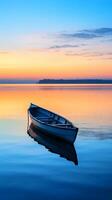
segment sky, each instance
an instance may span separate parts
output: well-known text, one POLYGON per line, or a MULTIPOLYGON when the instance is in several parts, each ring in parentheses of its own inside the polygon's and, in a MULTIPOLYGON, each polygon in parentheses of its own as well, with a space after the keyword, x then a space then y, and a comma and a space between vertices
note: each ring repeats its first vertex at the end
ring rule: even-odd
POLYGON ((0 82, 4 80, 37 80, 45 78, 112 78, 112 0, 96 0, 92 1, 88 0, 19 0, 1 0, 0 3, 0 82))

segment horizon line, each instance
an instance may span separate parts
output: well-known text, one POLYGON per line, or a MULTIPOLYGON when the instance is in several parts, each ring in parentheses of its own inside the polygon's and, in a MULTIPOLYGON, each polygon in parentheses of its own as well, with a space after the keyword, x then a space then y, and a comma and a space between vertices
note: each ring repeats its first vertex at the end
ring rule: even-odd
POLYGON ((80 81, 85 84, 88 83, 89 80, 91 83, 97 83, 95 84, 102 82, 100 83, 105 83, 105 85, 107 81, 107 83, 111 82, 112 84, 112 78, 77 78, 75 79, 71 78, 73 79, 69 78, 68 79, 60 78, 58 79, 54 78, 56 79, 52 78, 45 78, 43 79, 36 79, 38 80, 34 79, 36 80, 32 79, 0 79, 0 84, 37 84, 39 83, 40 84, 57 82, 55 83, 62 83, 60 82, 65 83, 63 82, 67 83, 67 81, 72 84, 72 80, 75 83, 79 83, 80 85, 80 81))

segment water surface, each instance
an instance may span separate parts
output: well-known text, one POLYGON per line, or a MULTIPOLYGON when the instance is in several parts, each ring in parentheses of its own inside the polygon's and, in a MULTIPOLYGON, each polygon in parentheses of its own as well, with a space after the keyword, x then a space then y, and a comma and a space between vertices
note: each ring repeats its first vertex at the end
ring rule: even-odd
POLYGON ((112 85, 0 85, 0 165, 1 163, 0 172, 0 199, 4 200, 5 199, 11 200, 20 199, 56 199, 54 200, 63 199, 65 200, 72 199, 80 200, 85 199, 101 199, 112 200, 112 85), (27 125, 27 108, 31 102, 51 110, 64 116, 71 120, 79 128, 79 132, 76 141, 74 145, 78 161, 78 165, 75 165, 74 162, 70 161, 65 158, 59 156, 58 154, 52 153, 42 145, 40 145, 29 136, 26 131, 27 125))

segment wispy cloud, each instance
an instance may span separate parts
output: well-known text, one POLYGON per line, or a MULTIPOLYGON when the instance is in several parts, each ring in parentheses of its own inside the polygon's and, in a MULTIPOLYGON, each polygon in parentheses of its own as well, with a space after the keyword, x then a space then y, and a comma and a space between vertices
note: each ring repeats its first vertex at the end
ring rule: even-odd
MULTIPOLYGON (((112 43, 111 44, 112 38, 112 28, 108 28, 84 29, 78 31, 62 32, 63 31, 58 32, 46 33, 41 33, 37 32, 22 36, 16 40, 18 43, 13 51, 17 51, 22 52, 22 51, 34 53, 41 53, 45 52, 54 53, 54 52, 58 54, 62 53, 67 56, 81 56, 84 58, 88 58, 86 59, 92 58, 94 59, 95 57, 99 59, 105 58, 110 59, 112 55, 111 51, 111 47, 112 43)), ((11 50, 8 53, 8 48, 6 48, 6 51, 2 49, 1 48, 0 55, 5 54, 3 55, 8 54, 11 50)))
POLYGON ((67 33, 63 33, 62 32, 61 37, 67 38, 71 38, 74 39, 72 38, 87 39, 92 39, 102 37, 108 36, 112 36, 112 28, 101 28, 97 29, 90 29, 82 30, 75 32, 67 33))
POLYGON ((112 35, 112 28, 98 28, 100 29, 87 30, 86 31, 90 33, 94 33, 99 35, 100 36, 106 36, 104 35, 108 36, 106 35, 112 35))
POLYGON ((110 59, 112 55, 112 52, 103 52, 105 53, 99 52, 82 52, 76 53, 71 51, 71 52, 64 53, 66 54, 64 55, 71 56, 81 56, 90 58, 91 56, 91 58, 95 57, 99 57, 100 58, 101 57, 105 59, 110 59))
POLYGON ((97 34, 83 32, 78 32, 76 33, 67 33, 62 35, 63 37, 70 38, 77 38, 82 39, 80 38, 85 39, 91 39, 99 37, 100 36, 95 35, 97 34))
POLYGON ((75 48, 79 47, 79 45, 75 45, 66 44, 62 45, 55 45, 48 48, 51 49, 57 49, 70 48, 75 48))

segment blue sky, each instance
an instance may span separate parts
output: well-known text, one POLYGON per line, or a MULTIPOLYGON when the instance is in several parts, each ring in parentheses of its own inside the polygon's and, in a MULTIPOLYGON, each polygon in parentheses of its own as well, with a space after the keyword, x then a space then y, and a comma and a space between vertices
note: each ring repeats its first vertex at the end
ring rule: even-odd
MULTIPOLYGON (((62 64, 62 60, 61 55, 66 57, 68 65, 73 65, 75 65, 75 60, 80 66, 80 57, 85 60, 85 64, 94 66, 94 59, 96 65, 101 67, 102 63, 104 68, 108 66, 108 74, 112 72, 111 68, 112 62, 112 0, 1 0, 0 3, 0 53, 2 58, 2 62, 0 62, 0 69, 7 65, 10 66, 12 65, 19 66, 19 61, 15 61, 15 54, 8 57, 8 53, 13 51, 17 51, 21 53, 23 51, 32 52, 36 52, 40 55, 41 51, 45 53, 45 57, 49 51, 47 62, 49 58, 49 64, 53 54, 54 52, 58 58, 59 55, 60 62, 58 63, 58 67, 62 64), (5 63, 6 59, 9 59, 10 62, 5 63), (72 64, 70 57, 72 58, 73 62, 72 64), (101 63, 102 59, 104 62, 101 63)), ((23 57, 24 53, 22 54, 21 59, 23 67, 25 62, 23 57)), ((35 68, 41 63, 44 65, 41 61, 40 63, 35 64, 35 68)), ((20 60, 19 55, 17 60, 20 60)))
POLYGON ((6 32, 9 31, 9 32, 14 34, 18 32, 18 33, 22 33, 34 31, 44 31, 51 32, 49 31, 73 30, 77 30, 87 28, 111 27, 112 25, 112 1, 110 0, 92 0, 94 1, 88 0, 1 0, 0 3, 0 20, 1 18, 0 26, 1 34, 6 32))
POLYGON ((10 49, 10 46, 18 46, 22 45, 22 40, 20 39, 22 36, 39 33, 57 33, 63 31, 76 31, 86 29, 93 29, 105 27, 112 27, 112 0, 93 0, 95 1, 87 0, 0 0, 0 38, 1 48, 5 49, 6 48, 10 49), (19 40, 19 44, 17 40, 19 40), (19 39, 18 38, 19 35, 19 39))

